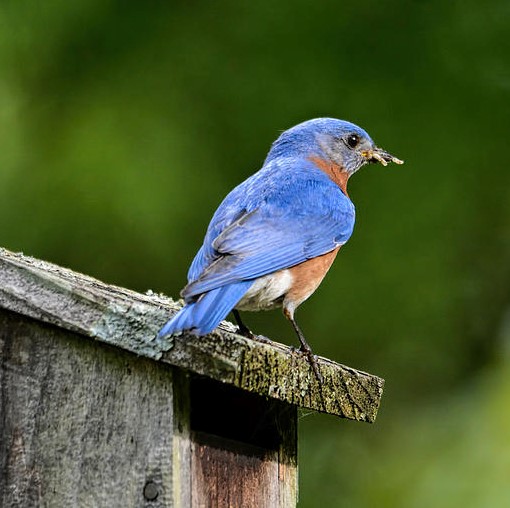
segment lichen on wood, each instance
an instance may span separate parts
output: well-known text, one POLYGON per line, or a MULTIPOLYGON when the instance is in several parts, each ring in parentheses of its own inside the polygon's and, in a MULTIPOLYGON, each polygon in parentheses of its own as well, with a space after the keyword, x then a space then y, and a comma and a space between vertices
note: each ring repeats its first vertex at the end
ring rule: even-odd
POLYGON ((52 264, 0 249, 0 307, 112 345, 148 358, 172 365, 257 394, 281 400, 300 407, 361 421, 374 422, 383 392, 384 379, 342 365, 321 357, 317 359, 323 379, 323 384, 318 383, 305 357, 286 345, 271 341, 267 343, 249 339, 236 334, 233 324, 225 322, 212 333, 202 338, 185 334, 162 341, 155 340, 158 330, 179 307, 178 303, 164 296, 152 293, 142 294, 103 283, 95 279, 52 264))

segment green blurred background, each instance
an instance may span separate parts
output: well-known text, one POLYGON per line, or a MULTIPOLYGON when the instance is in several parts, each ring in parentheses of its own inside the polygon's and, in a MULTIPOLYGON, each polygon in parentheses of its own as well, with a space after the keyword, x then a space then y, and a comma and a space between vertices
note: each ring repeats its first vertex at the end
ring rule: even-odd
MULTIPOLYGON (((177 296, 211 215, 226 193, 260 167, 270 144, 280 131, 313 116, 333 116, 359 123, 381 145, 406 161, 405 166, 363 168, 351 181, 350 194, 357 207, 356 231, 318 292, 300 310, 297 317, 316 352, 386 378, 386 389, 378 420, 371 426, 303 412, 300 421, 300 507, 510 507, 510 174, 508 166, 510 103, 510 2, 501 0, 452 2, 434 1, 289 1, 145 2, 102 0, 1 1, 0 12, 0 245, 61 264, 116 284, 142 291, 149 289, 177 296)), ((244 316, 252 329, 289 344, 295 343, 294 333, 278 312, 244 316)))

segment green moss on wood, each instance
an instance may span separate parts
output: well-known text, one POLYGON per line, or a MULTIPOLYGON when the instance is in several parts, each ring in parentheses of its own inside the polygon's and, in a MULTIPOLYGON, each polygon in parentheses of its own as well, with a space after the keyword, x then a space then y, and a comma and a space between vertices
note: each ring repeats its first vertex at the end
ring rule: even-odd
POLYGON ((300 407, 336 415, 354 420, 374 422, 382 394, 384 381, 380 378, 319 357, 319 367, 324 379, 322 384, 318 383, 306 358, 288 347, 275 342, 264 343, 248 339, 235 334, 233 325, 225 323, 208 336, 199 338, 186 334, 163 341, 155 340, 157 332, 179 305, 167 297, 150 292, 144 295, 125 289, 105 284, 97 280, 45 262, 0 249, 0 307, 4 308, 107 343, 142 356, 173 365, 219 381, 231 384, 245 390, 284 401, 300 407))

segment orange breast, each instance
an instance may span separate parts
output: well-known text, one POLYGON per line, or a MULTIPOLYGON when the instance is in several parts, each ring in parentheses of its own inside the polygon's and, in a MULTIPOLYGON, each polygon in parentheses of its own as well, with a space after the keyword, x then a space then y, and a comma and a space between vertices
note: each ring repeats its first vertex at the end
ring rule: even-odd
POLYGON ((329 176, 340 188, 345 195, 348 196, 347 190, 347 186, 348 180, 350 175, 344 168, 339 165, 334 163, 331 161, 327 161, 318 157, 310 157, 310 161, 314 163, 318 168, 329 176))
POLYGON ((292 284, 285 297, 285 301, 292 305, 294 309, 309 297, 318 287, 331 266, 337 254, 340 247, 339 247, 327 253, 306 261, 288 269, 292 277, 292 284))

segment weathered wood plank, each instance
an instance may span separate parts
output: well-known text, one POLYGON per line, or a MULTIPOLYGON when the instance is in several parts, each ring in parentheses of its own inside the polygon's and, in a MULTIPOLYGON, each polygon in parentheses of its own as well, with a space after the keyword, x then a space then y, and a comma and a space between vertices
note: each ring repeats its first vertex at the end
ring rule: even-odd
POLYGON ((191 464, 190 394, 189 373, 175 368, 173 375, 173 390, 174 396, 173 419, 174 423, 173 428, 173 440, 172 459, 174 472, 172 489, 173 491, 173 508, 189 508, 191 504, 192 491, 191 464))
POLYGON ((266 344, 236 335, 234 326, 225 322, 212 334, 199 338, 189 335, 184 335, 162 342, 154 340, 159 329, 179 305, 168 298, 150 293, 145 295, 102 283, 94 279, 51 264, 0 249, 0 307, 82 334, 149 358, 158 360, 258 394, 271 397, 302 407, 360 421, 374 422, 382 394, 384 381, 380 378, 319 357, 319 367, 324 378, 323 385, 318 384, 306 359, 288 347, 275 342, 266 344))
POLYGON ((285 508, 296 505, 296 500, 288 504, 280 504, 279 493, 279 477, 278 452, 214 436, 194 433, 192 437, 192 499, 191 508, 255 507, 260 508, 285 508))
POLYGON ((13 508, 66 507, 146 507, 169 508, 174 506, 172 488, 173 405, 172 368, 109 346, 85 340, 71 332, 36 322, 4 310, 0 310, 0 505, 13 508))
POLYGON ((259 507, 286 508, 297 505, 297 408, 287 403, 250 393, 229 385, 193 375, 190 385, 190 403, 192 507, 254 506, 259 507))

